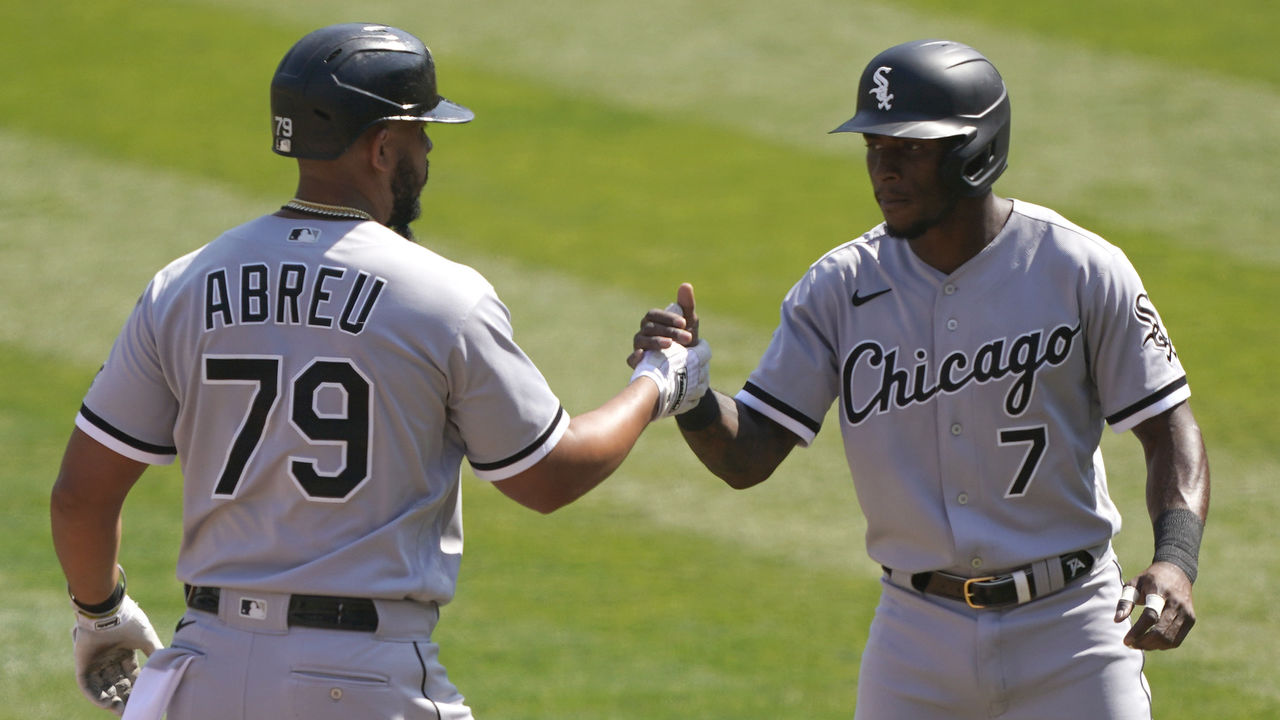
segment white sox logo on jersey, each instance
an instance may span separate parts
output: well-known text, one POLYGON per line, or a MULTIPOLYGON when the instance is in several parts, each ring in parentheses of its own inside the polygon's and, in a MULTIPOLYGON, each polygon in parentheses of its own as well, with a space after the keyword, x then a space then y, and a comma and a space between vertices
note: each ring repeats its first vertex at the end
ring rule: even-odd
POLYGON ((873 73, 873 80, 876 87, 870 90, 869 93, 874 95, 878 103, 878 108, 882 110, 888 110, 892 108, 892 102, 894 95, 889 92, 889 88, 887 74, 892 71, 892 68, 885 66, 881 66, 873 73))
POLYGON ((910 369, 898 367, 898 348, 887 349, 873 339, 856 345, 845 359, 842 371, 844 416, 849 423, 856 426, 872 415, 927 402, 940 393, 949 394, 958 392, 971 383, 985 384, 1012 375, 1016 377, 1005 398, 1005 411, 1014 418, 1026 410, 1033 394, 1036 376, 1041 368, 1061 365, 1069 356, 1081 326, 1060 325, 1045 335, 1040 329, 1012 338, 999 338, 983 345, 971 356, 961 351, 947 355, 936 368, 936 379, 931 379, 928 353, 922 349, 915 350, 916 365, 910 369), (868 396, 855 396, 855 375, 868 372, 879 374, 876 390, 868 396))
POLYGON ((1139 320, 1150 328, 1143 340, 1143 347, 1149 342, 1155 347, 1165 351, 1167 360, 1171 361, 1177 354, 1167 334, 1162 325, 1158 314, 1148 295, 1144 292, 1135 299, 1134 314, 1139 320))

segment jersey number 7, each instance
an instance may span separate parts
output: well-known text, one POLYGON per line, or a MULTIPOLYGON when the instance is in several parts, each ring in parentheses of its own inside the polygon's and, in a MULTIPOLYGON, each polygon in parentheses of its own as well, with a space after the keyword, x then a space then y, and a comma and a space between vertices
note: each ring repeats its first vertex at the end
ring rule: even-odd
MULTIPOLYGON (((367 479, 371 424, 371 383, 350 359, 316 357, 292 381, 288 389, 288 421, 307 443, 318 445, 341 445, 345 462, 341 469, 331 474, 318 472, 317 461, 290 456, 289 470, 296 484, 308 499, 323 502, 343 502, 367 479), (343 413, 321 413, 316 406, 317 394, 327 386, 343 393, 343 413)), ((255 386, 249 406, 232 442, 213 494, 217 498, 234 498, 248 466, 258 451, 275 412, 281 389, 281 356, 204 356, 204 383, 209 384, 247 384, 255 386)))
POLYGON ((1028 446, 1022 463, 1004 498, 1013 498, 1025 495, 1048 446, 1047 425, 1040 425, 1028 427, 1003 429, 999 431, 998 440, 1001 446, 1026 443, 1028 446))

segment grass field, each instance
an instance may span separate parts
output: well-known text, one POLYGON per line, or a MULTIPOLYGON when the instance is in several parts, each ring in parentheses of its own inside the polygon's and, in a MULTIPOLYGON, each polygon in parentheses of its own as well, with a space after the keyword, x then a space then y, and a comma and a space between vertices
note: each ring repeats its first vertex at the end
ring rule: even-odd
MULTIPOLYGON (((290 197, 293 168, 269 152, 266 84, 283 50, 310 28, 347 19, 391 22, 420 33, 436 51, 443 93, 478 111, 473 125, 433 130, 432 181, 424 198, 423 242, 482 270, 512 308, 518 336, 573 413, 606 400, 629 375, 622 361, 641 310, 665 303, 680 280, 696 283, 719 388, 739 387, 767 342, 781 296, 813 258, 877 222, 855 138, 825 134, 851 114, 857 72, 879 48, 914 37, 945 36, 973 43, 996 61, 1008 79, 1014 104, 1013 160, 998 192, 1051 206, 1123 247, 1143 274, 1189 371, 1216 487, 1196 598, 1200 622, 1183 649, 1148 658, 1158 718, 1280 718, 1280 611, 1268 600, 1279 594, 1280 431, 1271 376, 1280 337, 1266 304, 1279 285, 1280 61, 1270 35, 1280 11, 1262 0, 1224 0, 1202 8, 1166 0, 1148 3, 973 1, 964 17, 945 1, 731 0, 404 2, 301 2, 102 0, 95 2, 5 4, 0 19, 11 31, 0 51, 9 73, 0 92, 0 378, 0 477, 9 498, 1 508, 0 678, 17 698, 0 706, 0 718, 98 718, 73 686, 66 600, 48 536, 47 494, 79 400, 137 294, 160 264, 290 197)), ((726 490, 691 458, 669 423, 652 427, 621 471, 597 492, 549 518, 525 511, 466 474, 467 553, 458 593, 437 634, 452 676, 482 718, 740 718, 763 714, 841 719, 852 716, 860 651, 879 589, 837 436, 830 427, 765 485, 744 494, 726 490)), ((123 558, 135 595, 166 638, 182 610, 172 570, 179 530, 179 475, 152 469, 127 504, 123 558)), ((1151 537, 1142 506, 1142 458, 1131 436, 1105 438, 1112 488, 1128 522, 1116 545, 1130 571, 1148 561, 1151 537)))

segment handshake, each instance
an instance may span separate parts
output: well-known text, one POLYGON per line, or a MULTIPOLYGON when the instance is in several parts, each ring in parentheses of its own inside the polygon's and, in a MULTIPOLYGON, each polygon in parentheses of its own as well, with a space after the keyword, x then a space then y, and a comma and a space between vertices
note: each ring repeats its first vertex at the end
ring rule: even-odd
POLYGON ((692 286, 681 285, 679 296, 685 303, 672 303, 664 311, 652 310, 647 313, 634 340, 635 349, 627 361, 634 369, 631 382, 645 376, 657 385, 659 398, 653 420, 683 414, 697 406, 709 388, 709 363, 712 350, 707 342, 697 337, 697 320, 693 310, 692 286))

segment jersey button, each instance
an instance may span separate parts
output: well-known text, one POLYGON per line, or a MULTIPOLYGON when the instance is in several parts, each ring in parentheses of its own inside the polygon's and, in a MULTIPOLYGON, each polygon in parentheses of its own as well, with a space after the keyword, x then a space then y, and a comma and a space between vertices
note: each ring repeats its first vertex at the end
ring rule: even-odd
POLYGON ((981 557, 976 557, 971 559, 970 564, 975 569, 980 569, 983 565, 983 561, 981 557))
POLYGON ((962 432, 963 429, 961 423, 955 423, 950 426, 950 431, 953 436, 959 436, 962 432))
POLYGON ((958 328, 958 321, 953 318, 947 321, 946 324, 947 329, 953 331, 958 328))
POLYGON ((966 493, 960 493, 956 499, 959 505, 967 505, 969 498, 966 493))
POLYGON ((948 283, 943 288, 944 294, 949 296, 955 294, 957 288, 954 284, 948 283))

